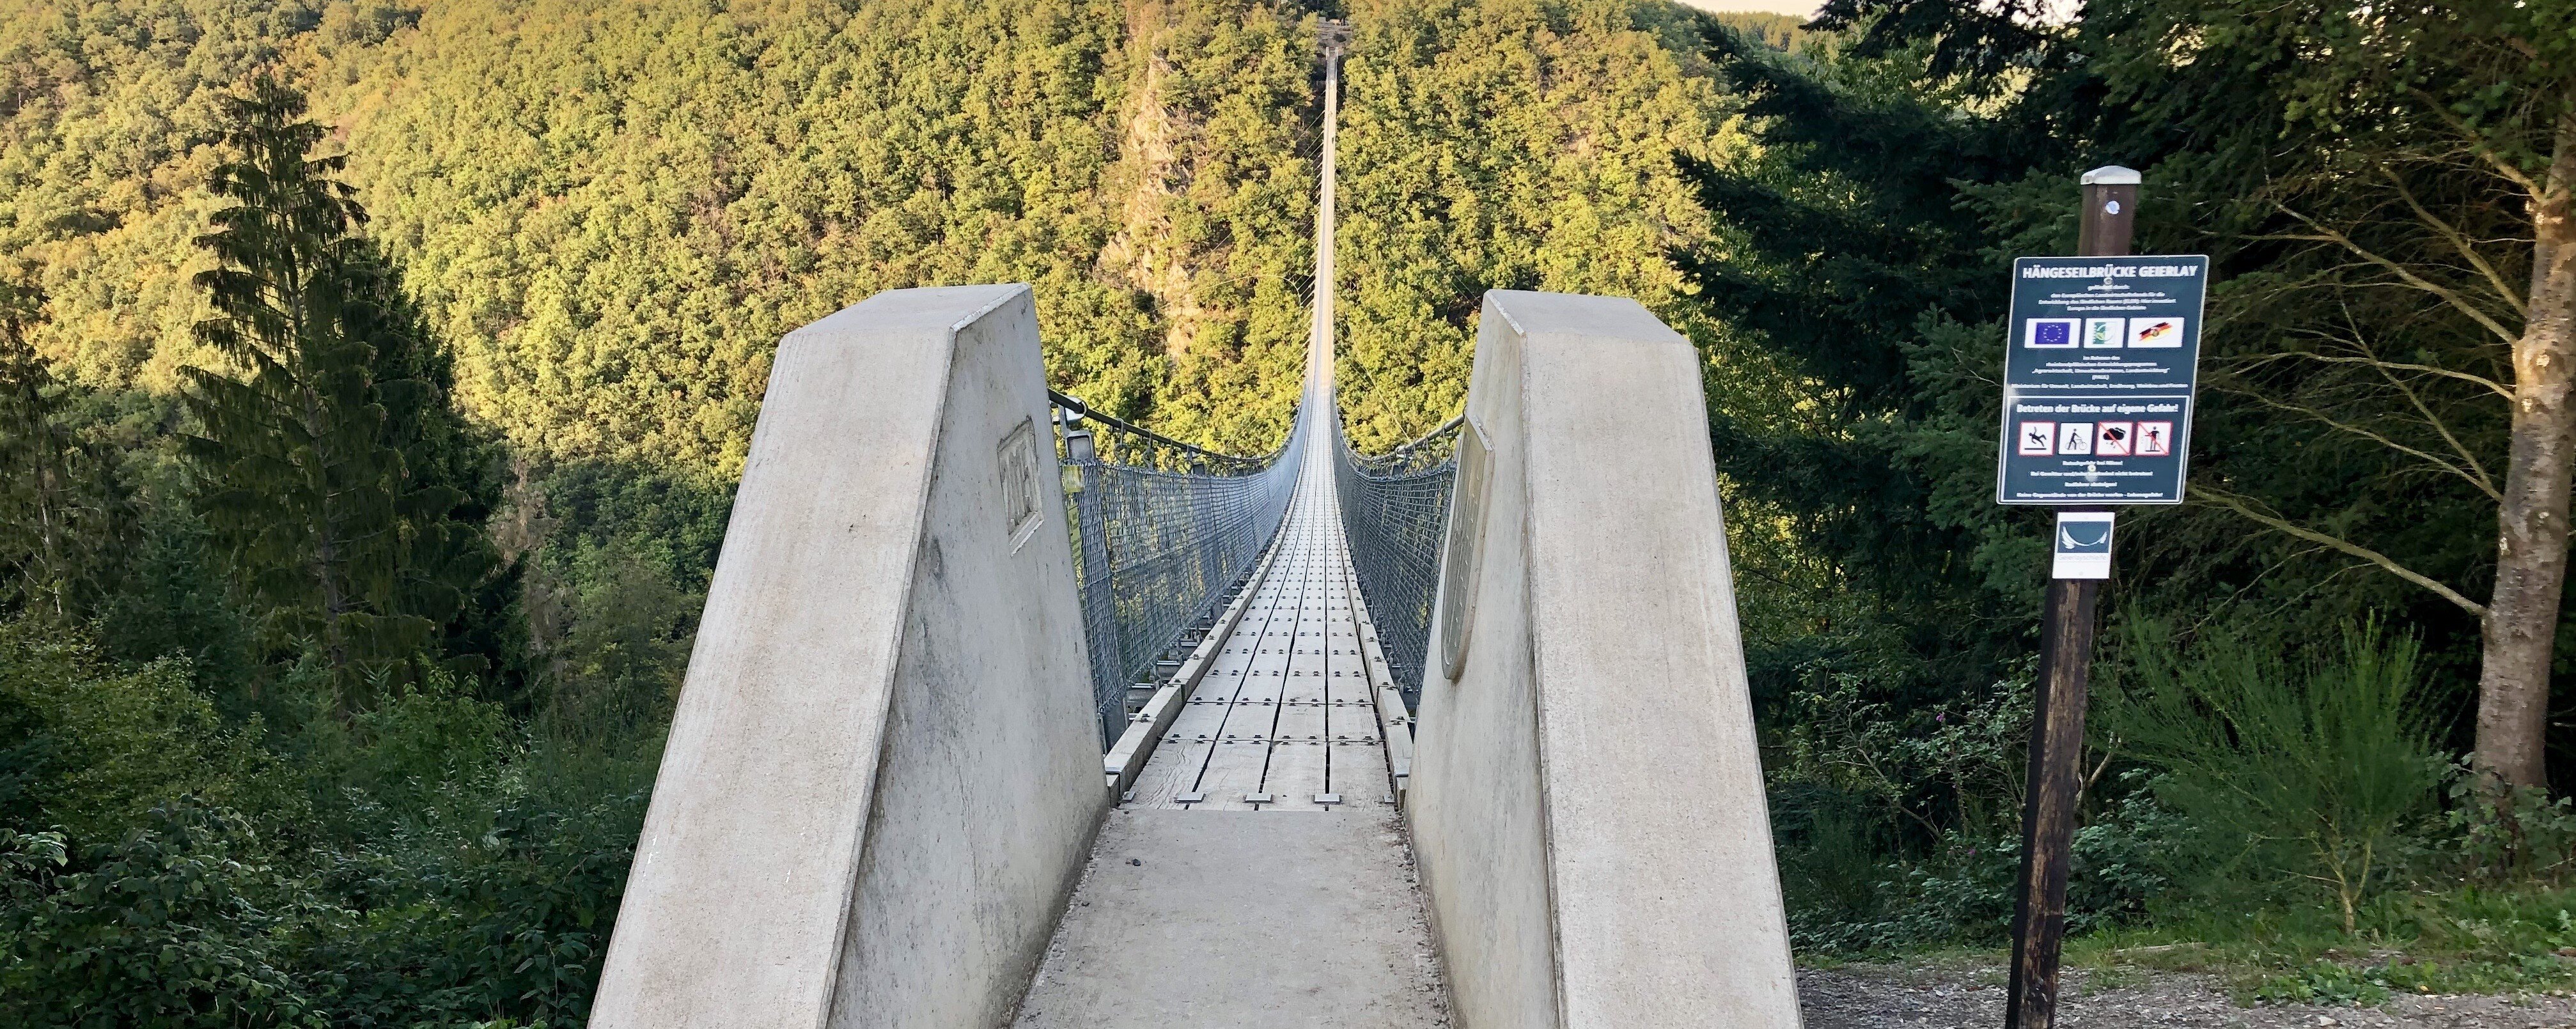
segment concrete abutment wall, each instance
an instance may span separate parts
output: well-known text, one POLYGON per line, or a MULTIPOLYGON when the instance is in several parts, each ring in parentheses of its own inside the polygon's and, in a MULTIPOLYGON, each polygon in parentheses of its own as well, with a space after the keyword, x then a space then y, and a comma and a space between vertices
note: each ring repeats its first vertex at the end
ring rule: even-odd
POLYGON ((1495 290, 1485 300, 1466 413, 1476 445, 1463 440, 1451 531, 1471 531, 1473 548, 1448 550, 1432 637, 1407 814, 1459 1021, 1470 1029, 1683 1026, 1792 1029, 1800 1018, 1763 792, 1696 349, 1630 299, 1495 290), (1463 628, 1464 655, 1454 674, 1443 672, 1442 643, 1463 628))
POLYGON ((1030 979, 1107 806, 1030 289, 1017 285, 891 290, 787 335, 775 364, 606 963, 591 1025, 601 1027, 960 1027, 1002 1024, 1030 979))

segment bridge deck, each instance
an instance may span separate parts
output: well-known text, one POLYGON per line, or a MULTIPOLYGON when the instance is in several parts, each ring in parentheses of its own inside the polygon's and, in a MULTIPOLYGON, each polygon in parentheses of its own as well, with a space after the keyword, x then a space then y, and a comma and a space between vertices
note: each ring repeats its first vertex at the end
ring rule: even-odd
POLYGON ((1333 807, 1378 808, 1393 803, 1382 729, 1364 668, 1352 601, 1353 580, 1326 447, 1310 445, 1268 575, 1258 584, 1242 618, 1214 655, 1207 673, 1156 747, 1134 785, 1130 807, 1218 810, 1315 810, 1333 807))
POLYGON ((1363 666, 1346 544, 1326 446, 1310 446, 1267 574, 1170 732, 1159 740, 1128 801, 1112 812, 1017 1023, 1022 1027, 1315 1026, 1409 1029, 1447 1024, 1445 1001, 1423 903, 1394 804, 1383 733, 1363 666))
POLYGON ((1403 826, 1398 822, 1386 739, 1368 677, 1352 572, 1332 466, 1333 184, 1340 44, 1328 38, 1314 308, 1299 432, 1306 440, 1294 495, 1260 582, 1171 727, 1156 743, 1127 800, 1111 812, 1016 1023, 1020 1027, 1314 1026, 1341 1029, 1418 1029, 1449 1024, 1447 997, 1403 826))

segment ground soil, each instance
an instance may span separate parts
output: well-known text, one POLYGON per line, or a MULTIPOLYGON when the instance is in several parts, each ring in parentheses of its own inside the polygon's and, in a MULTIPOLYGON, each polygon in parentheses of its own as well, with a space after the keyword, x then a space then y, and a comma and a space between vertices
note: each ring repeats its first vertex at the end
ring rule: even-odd
MULTIPOLYGON (((2216 979, 2205 975, 2122 968, 2101 974, 2069 969, 2056 1024, 2063 1029, 2116 1029, 2133 1026, 2184 1029, 2312 1029, 2319 1027, 2421 1027, 2425 1029, 2576 1029, 2576 999, 2542 996, 2398 996, 2379 1009, 2293 1005, 2239 1007, 2216 979)), ((2000 1029, 2005 978, 2000 966, 1960 965, 1918 966, 1852 965, 1800 971, 1800 986, 1806 1029, 1887 1029, 1966 1026, 2000 1029)))

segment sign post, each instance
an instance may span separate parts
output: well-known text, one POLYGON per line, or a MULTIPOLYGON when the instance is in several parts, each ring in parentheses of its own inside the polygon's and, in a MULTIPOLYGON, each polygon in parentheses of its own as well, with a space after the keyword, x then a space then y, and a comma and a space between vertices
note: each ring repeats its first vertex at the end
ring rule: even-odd
POLYGON ((2005 1022, 2007 1029, 2050 1029, 2053 1024, 2089 676, 2101 584, 2110 577, 2113 504, 2179 504, 2183 493, 2208 262, 2203 256, 2129 257, 2140 174, 2114 165, 2085 173, 2077 257, 2019 259, 2014 264, 1997 481, 1999 504, 2058 506, 2027 770, 2021 861, 2005 1022))

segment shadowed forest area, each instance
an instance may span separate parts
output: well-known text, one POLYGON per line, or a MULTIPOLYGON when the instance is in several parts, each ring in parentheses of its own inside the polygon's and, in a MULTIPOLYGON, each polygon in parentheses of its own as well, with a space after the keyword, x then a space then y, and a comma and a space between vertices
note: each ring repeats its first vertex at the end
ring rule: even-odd
POLYGON ((1009 280, 1033 283, 1052 385, 1115 415, 1217 450, 1261 454, 1284 439, 1298 388, 1311 283, 1320 18, 1351 20, 1340 138, 1341 391, 1353 443, 1384 451, 1448 420, 1462 403, 1482 292, 1500 287, 1633 296, 1700 346, 1794 940, 1811 961, 1999 945, 2009 925, 2048 517, 1991 502, 2006 273, 2013 256, 2072 252, 2077 174, 2110 163, 2145 172, 2137 250, 2215 259, 2189 504, 2125 514, 2095 690, 2072 894, 2075 959, 2218 968, 2246 999, 2373 1002, 2394 992, 2570 989, 2576 940, 2576 752, 2558 717, 2571 418, 2565 395, 2576 175, 2576 12, 2561 4, 2094 0, 2069 19, 2022 1, 1834 0, 1817 21, 1698 13, 1657 0, 996 0, 456 3, 0 0, 0 970, 0 1022, 25 1025, 580 1025, 588 1004, 778 336, 886 288, 1009 280))

